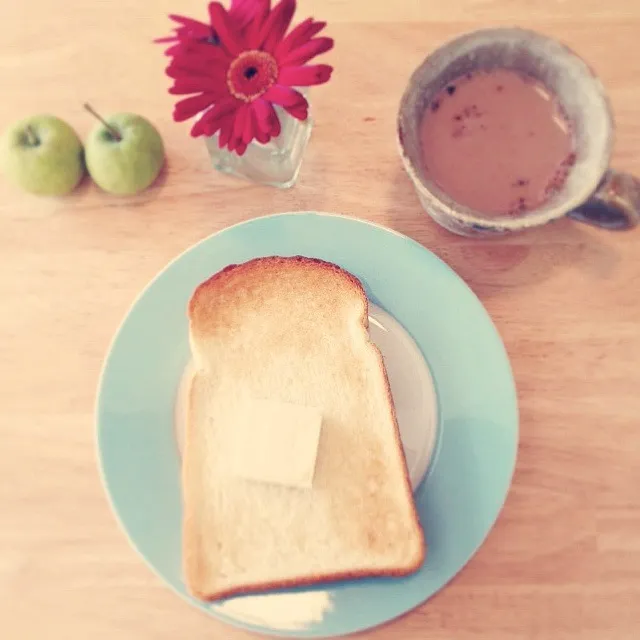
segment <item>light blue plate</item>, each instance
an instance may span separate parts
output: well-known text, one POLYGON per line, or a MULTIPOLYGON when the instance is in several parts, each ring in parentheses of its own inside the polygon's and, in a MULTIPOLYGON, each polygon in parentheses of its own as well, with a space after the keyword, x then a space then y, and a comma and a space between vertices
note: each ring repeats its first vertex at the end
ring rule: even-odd
POLYGON ((518 438, 518 413, 514 383, 505 349, 484 307, 462 280, 446 265, 417 242, 386 229, 348 217, 310 213, 295 213, 256 218, 207 238, 179 257, 155 278, 136 301, 118 331, 108 355, 100 383, 97 410, 98 448, 104 482, 114 509, 131 542, 157 574, 190 603, 224 620, 261 633, 294 637, 328 637, 360 631, 391 620, 424 602, 461 570, 487 536, 506 498, 515 464, 518 438), (237 614, 226 605, 207 605, 186 594, 181 575, 181 511, 180 464, 173 428, 175 395, 189 355, 186 305, 196 285, 223 267, 259 256, 299 254, 335 262, 361 279, 371 300, 391 313, 411 334, 425 355, 434 377, 440 412, 438 450, 425 480, 415 495, 428 544, 427 560, 420 572, 408 578, 355 581, 312 590, 327 606, 309 614, 307 622, 267 622, 274 617, 237 614))

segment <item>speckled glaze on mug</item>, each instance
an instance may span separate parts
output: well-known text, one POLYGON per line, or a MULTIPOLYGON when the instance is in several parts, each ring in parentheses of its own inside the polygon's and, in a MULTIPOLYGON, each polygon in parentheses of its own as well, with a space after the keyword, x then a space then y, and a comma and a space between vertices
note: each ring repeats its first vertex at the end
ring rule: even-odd
POLYGON ((412 75, 400 104, 397 127, 399 149, 406 170, 413 182, 422 205, 430 216, 449 231, 466 236, 482 236, 499 235, 540 226, 565 216, 603 228, 617 230, 634 228, 640 221, 640 181, 635 177, 609 168, 614 138, 614 124, 611 109, 603 86, 585 61, 563 44, 538 33, 518 28, 495 28, 471 32, 447 43, 428 56, 412 75), (489 216, 454 201, 433 182, 427 178, 423 168, 419 131, 422 117, 431 99, 446 85, 462 75, 479 70, 488 71, 498 68, 510 69, 538 79, 557 98, 573 127, 576 160, 563 186, 539 207, 517 216, 489 216))

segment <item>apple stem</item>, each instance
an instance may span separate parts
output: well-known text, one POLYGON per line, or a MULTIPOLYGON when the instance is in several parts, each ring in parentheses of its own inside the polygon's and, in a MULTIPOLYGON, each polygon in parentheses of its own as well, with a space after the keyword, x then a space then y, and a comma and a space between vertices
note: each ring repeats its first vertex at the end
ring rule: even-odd
POLYGON ((27 125, 26 129, 27 137, 27 141, 29 145, 33 146, 37 146, 39 142, 38 138, 34 130, 31 125, 27 125))
POLYGON ((120 141, 123 139, 119 131, 112 126, 87 103, 85 103, 83 108, 87 111, 101 122, 107 129, 111 134, 115 140, 120 141))

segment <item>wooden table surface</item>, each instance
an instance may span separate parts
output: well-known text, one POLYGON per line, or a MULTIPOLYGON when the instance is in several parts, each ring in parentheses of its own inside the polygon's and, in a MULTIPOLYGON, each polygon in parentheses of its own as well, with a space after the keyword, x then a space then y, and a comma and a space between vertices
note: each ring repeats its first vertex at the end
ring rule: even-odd
POLYGON ((205 17, 204 0, 6 1, 0 3, 0 129, 32 112, 52 112, 70 121, 83 137, 94 124, 80 106, 86 100, 105 113, 122 110, 139 112, 156 122, 166 142, 169 169, 157 187, 137 197, 121 200, 101 193, 87 181, 70 197, 60 200, 32 198, 0 181, 0 636, 9 640, 102 640, 247 639, 256 637, 224 626, 188 606, 161 583, 132 550, 109 510, 96 468, 93 408, 98 375, 110 338, 138 291, 170 260, 198 240, 230 224, 272 212, 296 210, 334 211, 374 220, 415 238, 450 264, 480 296, 500 330, 512 360, 521 405, 521 444, 514 484, 498 523, 477 555, 448 587, 425 605, 396 622, 363 636, 381 640, 631 640, 640 637, 640 231, 615 234, 567 222, 495 242, 463 239, 441 230, 423 214, 397 155, 394 138, 396 106, 410 71, 437 45, 461 32, 493 24, 520 24, 561 38, 587 57, 608 87, 618 124, 615 165, 640 175, 640 3, 630 0, 453 0, 439 3, 422 0, 301 0, 298 16, 327 19, 337 47, 325 58, 337 67, 333 80, 312 95, 317 123, 297 187, 285 192, 221 177, 211 170, 202 142, 190 139, 187 125, 173 124, 162 53, 149 40, 168 31, 167 12, 205 17))

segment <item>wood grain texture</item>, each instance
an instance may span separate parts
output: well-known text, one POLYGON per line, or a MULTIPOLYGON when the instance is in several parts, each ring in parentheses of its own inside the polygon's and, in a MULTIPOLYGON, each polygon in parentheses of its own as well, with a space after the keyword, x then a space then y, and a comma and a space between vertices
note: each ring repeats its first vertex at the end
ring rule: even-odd
POLYGON ((192 609, 166 589, 129 546, 109 511, 95 465, 93 406, 98 373, 112 333, 139 290, 172 258, 197 240, 232 223, 272 212, 306 209, 335 211, 370 219, 412 236, 447 261, 480 296, 497 324, 512 359, 521 405, 521 445, 515 480, 504 511, 485 545, 460 575, 426 605, 390 625, 363 635, 376 640, 631 640, 640 634, 640 233, 610 234, 567 222, 496 242, 462 239, 437 228, 422 212, 397 156, 393 134, 397 103, 409 74, 427 52, 457 33, 492 24, 521 24, 561 38, 589 59, 608 87, 617 120, 616 167, 640 174, 640 54, 640 3, 623 0, 545 0, 458 0, 454 2, 343 0, 301 1, 300 14, 327 19, 337 47, 327 58, 337 67, 333 81, 313 94, 316 125, 298 186, 287 192, 225 179, 211 171, 203 145, 187 137, 188 126, 173 124, 162 55, 149 41, 167 31, 169 11, 204 17, 203 0, 114 0, 107 2, 24 0, 0 3, 0 127, 33 112, 50 111, 70 121, 84 137, 93 123, 80 105, 87 99, 100 111, 132 110, 153 119, 165 138, 169 160, 168 170, 154 190, 128 200, 107 197, 86 181, 73 196, 59 201, 29 197, 0 182, 0 567, 0 636, 9 639, 171 640, 175 638, 247 640, 255 636, 225 627, 192 609))

